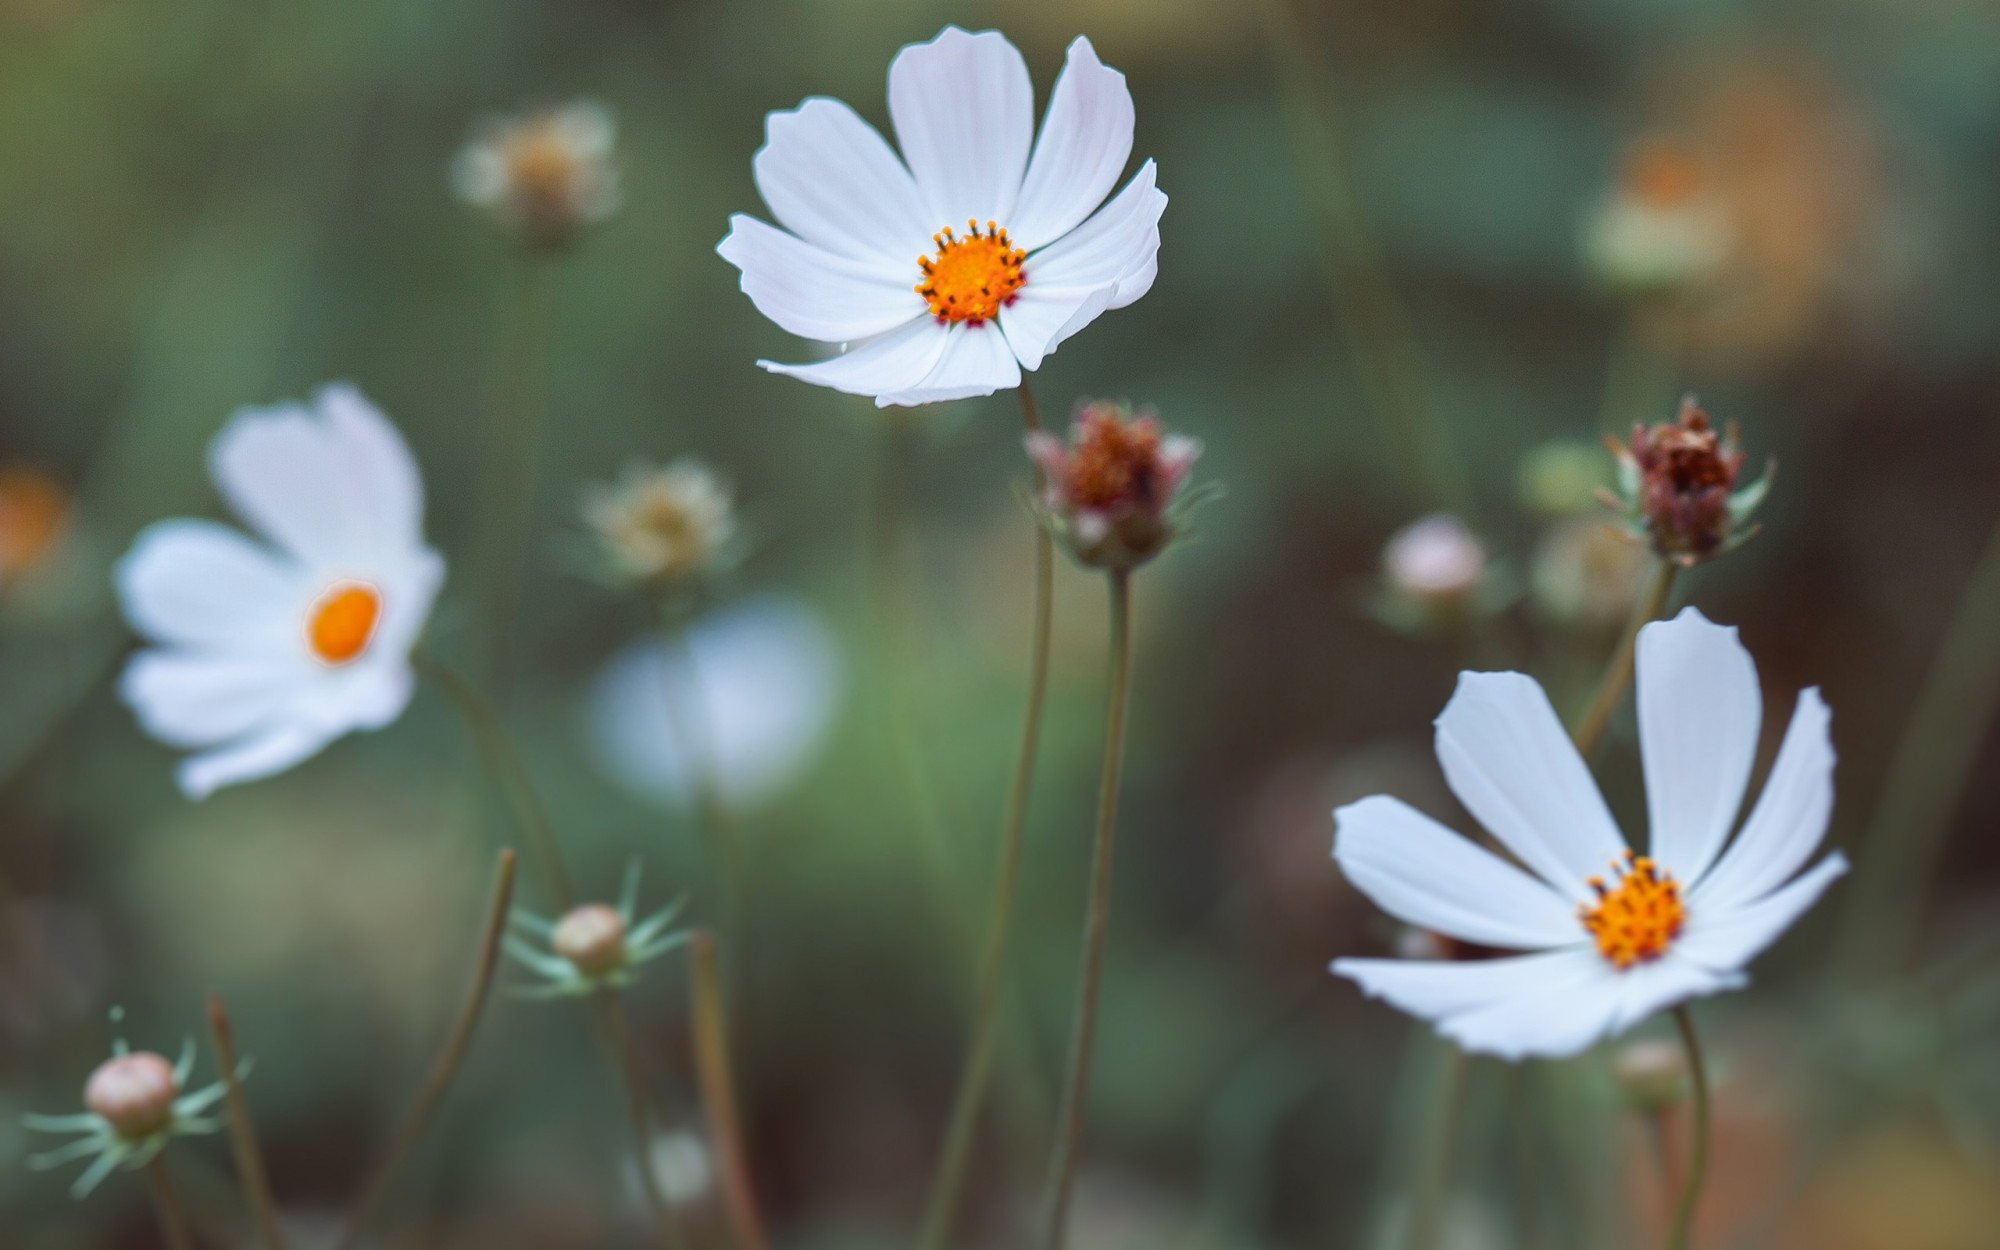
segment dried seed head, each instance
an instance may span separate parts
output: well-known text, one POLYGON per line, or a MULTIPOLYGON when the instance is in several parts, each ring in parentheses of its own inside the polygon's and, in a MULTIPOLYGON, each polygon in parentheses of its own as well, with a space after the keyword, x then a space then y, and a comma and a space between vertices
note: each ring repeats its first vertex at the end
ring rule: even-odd
POLYGON ((1110 569, 1131 569, 1159 554, 1176 533, 1171 510, 1201 447, 1186 436, 1165 434, 1155 416, 1134 414, 1124 404, 1088 403, 1078 406, 1068 442, 1038 431, 1027 439, 1028 452, 1049 479, 1044 505, 1080 563, 1110 569))
POLYGON ((84 1101, 87 1108, 109 1122, 122 1137, 137 1140, 165 1130, 173 1121, 175 1099, 180 1095, 172 1063, 157 1053, 140 1051, 116 1056, 96 1067, 85 1086, 84 1101))
POLYGON ((1606 440, 1621 464, 1628 506, 1658 555, 1689 566, 1710 558, 1744 536, 1738 526, 1761 500, 1767 478, 1739 492, 1737 485, 1744 459, 1734 425, 1718 432, 1692 396, 1684 400, 1677 421, 1648 426, 1635 425, 1630 446, 1606 440))
POLYGON ((1684 1051, 1677 1043, 1660 1039, 1647 1039, 1629 1043, 1618 1050, 1612 1061, 1612 1073, 1621 1091, 1632 1104, 1643 1109, 1655 1109, 1676 1104, 1686 1096, 1690 1081, 1690 1072, 1684 1051))
POLYGON ((661 468, 642 465, 628 466, 615 485, 594 487, 586 496, 582 511, 614 573, 623 580, 660 586, 687 580, 713 568, 723 557, 736 532, 731 488, 703 463, 686 457, 661 468))
POLYGON ((612 160, 615 128, 609 111, 593 101, 584 100, 485 124, 454 160, 451 179, 461 199, 491 212, 531 247, 553 250, 568 244, 582 229, 606 218, 619 202, 618 171, 612 160))
POLYGON ((557 924, 550 939, 553 950, 586 975, 597 976, 616 970, 625 963, 627 924, 618 909, 602 904, 586 904, 569 911, 557 924))

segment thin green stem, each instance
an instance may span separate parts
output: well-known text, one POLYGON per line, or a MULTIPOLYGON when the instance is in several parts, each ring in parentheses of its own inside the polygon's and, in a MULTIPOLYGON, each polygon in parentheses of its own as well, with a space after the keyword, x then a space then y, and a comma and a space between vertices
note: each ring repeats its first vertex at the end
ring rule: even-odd
POLYGON ((217 1057, 225 1085, 229 1132, 234 1160, 245 1198, 267 1250, 285 1250, 286 1246, 253 1121, 239 1077, 239 1065, 229 1020, 219 995, 211 992, 208 1002, 208 1014, 217 1057))
POLYGON ((665 1250, 685 1250, 685 1238, 660 1188, 652 1166, 649 1097, 636 1043, 621 993, 613 990, 602 995, 617 1056, 620 1075, 629 1110, 634 1137, 635 1162, 658 1238, 665 1250))
POLYGON ((416 1098, 358 1192, 335 1250, 351 1250, 386 1192, 387 1185, 417 1143, 441 1103, 462 1062, 489 995, 507 922, 516 874, 516 853, 511 849, 502 849, 497 856, 494 880, 471 981, 453 1027, 416 1098))
POLYGON ((518 604, 532 536, 531 527, 537 456, 547 407, 548 325, 554 261, 526 253, 519 262, 520 285, 496 368, 496 391, 493 401, 497 427, 485 441, 488 452, 483 478, 480 538, 490 561, 486 574, 488 642, 487 671, 495 691, 506 691, 518 604))
POLYGON ((736 1099, 725 1004, 713 934, 697 932, 690 946, 690 990, 694 1056, 697 1078, 718 1166, 724 1204, 738 1250, 765 1250, 767 1243, 750 1176, 746 1143, 736 1099))
POLYGON ((489 771, 505 799, 517 825, 534 852, 541 872, 563 911, 575 906, 575 893, 561 857, 552 826, 498 714, 468 681, 420 652, 412 657, 419 672, 433 680, 458 708, 470 726, 489 771))
POLYGON ((1083 1136, 1109 914, 1117 810, 1129 700, 1131 659, 1130 574, 1122 569, 1109 572, 1111 676, 1092 867, 1084 932, 1084 952, 1056 1139, 1048 1181, 1042 1243, 1046 1250, 1062 1250, 1066 1235, 1068 1210, 1083 1136))
POLYGON ((1932 665, 1905 724, 1860 847, 1861 865, 1842 918, 1840 962, 1848 974, 1861 979, 1892 976, 1903 968, 1915 944, 1945 842, 2000 698, 2000 528, 1996 528, 1965 586, 1932 665))
POLYGON ((145 1169, 163 1239, 169 1250, 195 1250, 195 1244, 190 1234, 184 1212, 165 1166, 164 1155, 155 1155, 146 1165, 145 1169))
POLYGON ((1689 1011, 1684 1004, 1675 1008, 1673 1014, 1688 1059, 1693 1088, 1693 1122, 1688 1164, 1682 1189, 1665 1245, 1667 1250, 1687 1250, 1707 1167, 1710 1131, 1710 1092, 1702 1053, 1689 1011))
MULTIPOLYGON (((1033 782, 1048 681, 1053 591, 1053 541, 1046 527, 1037 522, 1033 627, 1027 702, 1002 829, 990 903, 988 925, 971 1018, 966 1052, 918 1243, 920 1250, 943 1250, 951 1237, 997 1045, 997 1026, 1018 883, 1026 815, 1033 782)), ((1035 402, 1025 376, 1019 389, 1024 424, 1031 433, 1041 429, 1035 402)), ((1038 492, 1046 483, 1038 465, 1034 475, 1038 492)))
POLYGON ((1658 617, 1669 601, 1680 565, 1665 559, 1658 561, 1629 618, 1612 657, 1590 703, 1577 723, 1572 736, 1579 753, 1587 759, 1594 753, 1613 714, 1622 700, 1633 674, 1637 635, 1642 627, 1658 617))
POLYGON ((1466 1053, 1453 1046, 1443 1058, 1436 1097, 1414 1180, 1405 1245, 1409 1250, 1432 1250, 1438 1241, 1450 1172, 1451 1156, 1463 1107, 1470 1060, 1466 1053))

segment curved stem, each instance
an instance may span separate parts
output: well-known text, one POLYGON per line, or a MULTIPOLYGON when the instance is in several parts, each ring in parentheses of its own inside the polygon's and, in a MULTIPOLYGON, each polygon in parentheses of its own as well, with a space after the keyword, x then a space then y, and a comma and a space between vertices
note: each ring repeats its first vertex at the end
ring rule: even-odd
MULTIPOLYGON (((1003 824, 989 910, 989 918, 965 1056, 918 1243, 920 1250, 943 1250, 950 1239, 996 1050, 998 1018, 1018 882, 1026 813, 1033 782, 1048 680, 1053 590, 1053 541, 1046 527, 1036 523, 1035 592, 1028 697, 1003 824)), ((1030 432, 1041 429, 1035 402, 1025 376, 1019 388, 1024 424, 1030 432)), ((1047 485, 1038 465, 1034 473, 1038 492, 1047 485)))
POLYGON ((1067 1214, 1083 1133, 1109 912, 1117 803, 1122 765, 1130 680, 1130 574, 1118 569, 1109 573, 1111 676, 1090 888, 1084 931, 1084 955, 1054 1154, 1048 1181, 1043 1244, 1046 1250, 1063 1250, 1067 1214))
POLYGON ((694 1051, 697 1077, 718 1162, 724 1201, 738 1250, 765 1250, 767 1243, 750 1178, 745 1140, 735 1095, 726 1014, 714 936, 706 931, 695 934, 690 946, 691 977, 690 982, 694 1051))
POLYGON ((1701 1050, 1689 1011, 1684 1004, 1675 1008, 1673 1014, 1688 1059, 1693 1087, 1693 1115, 1692 1138, 1686 1175, 1666 1243, 1667 1250, 1686 1250, 1706 1173, 1710 1128, 1710 1093, 1701 1050))
POLYGON ((497 714, 468 681, 420 652, 411 657, 418 671, 433 680, 460 710, 471 728, 492 778, 501 790, 516 824, 534 851, 541 870, 563 911, 575 906, 575 893, 562 861, 551 823, 497 714))
POLYGON ((647 1088, 635 1040, 621 994, 614 990, 603 995, 633 1128, 636 1166, 659 1241, 666 1250, 684 1250, 685 1240, 671 1209, 660 1190, 651 1161, 650 1118, 647 1088))
POLYGON ((343 1232, 336 1244, 337 1250, 350 1250, 385 1193, 388 1182, 422 1135, 457 1072, 488 997, 508 917, 516 870, 516 854, 505 848, 497 856, 495 878, 472 980, 454 1025, 421 1090, 381 1156, 359 1190, 343 1232))
POLYGON ((254 1126, 239 1078, 239 1067, 229 1020, 219 995, 211 992, 208 1003, 209 1022, 225 1087, 229 1130, 234 1159, 246 1200, 267 1250, 285 1250, 285 1243, 254 1126))
POLYGON ((1588 759, 1600 741, 1612 715, 1620 703, 1633 674, 1637 635, 1642 627, 1658 617, 1668 602, 1680 566, 1669 560, 1660 560, 1634 607, 1612 657, 1589 705, 1573 731, 1573 739, 1579 753, 1588 759))
POLYGON ((145 1167, 162 1236, 169 1250, 196 1250, 180 1202, 166 1170, 163 1155, 155 1155, 145 1167))

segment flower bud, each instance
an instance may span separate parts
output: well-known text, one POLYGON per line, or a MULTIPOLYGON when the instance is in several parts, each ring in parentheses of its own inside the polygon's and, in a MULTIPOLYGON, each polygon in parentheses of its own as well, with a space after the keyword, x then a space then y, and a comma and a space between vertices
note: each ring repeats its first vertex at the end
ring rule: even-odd
POLYGON ((111 1124, 121 1137, 133 1140, 149 1137, 168 1128, 173 1121, 175 1101, 180 1092, 172 1063, 159 1054, 141 1051, 118 1055, 98 1066, 89 1077, 84 1094, 85 1106, 111 1124))
POLYGON ((1595 275, 1608 286, 1632 294, 1667 292, 1693 286, 1715 274, 1733 246, 1728 213, 1718 193, 1712 169, 1697 148, 1668 135, 1648 135, 1628 147, 1619 182, 1585 226, 1582 242, 1585 258, 1595 275))
POLYGON ((1027 437, 1027 449, 1048 480, 1043 506, 1048 518, 1079 563, 1118 571, 1132 569, 1156 556, 1176 535, 1174 511, 1177 495, 1201 449, 1199 443, 1185 436, 1164 434, 1156 417, 1134 414, 1125 405, 1101 402, 1079 405, 1067 443, 1039 430, 1027 437))
POLYGON ((1636 1108, 1651 1110, 1675 1105, 1687 1095, 1691 1078, 1685 1052, 1678 1043, 1661 1039, 1645 1039, 1626 1044, 1617 1051, 1612 1060, 1612 1072, 1621 1092, 1636 1108))
POLYGON ((551 939, 552 949, 586 975, 597 976, 616 970, 626 961, 627 924, 618 909, 602 904, 586 904, 569 911, 555 926, 551 939))
POLYGON ((663 468, 629 465, 615 484, 590 488, 581 509, 616 577, 632 582, 660 586, 683 582, 715 567, 735 534, 732 494, 728 486, 701 462, 683 458, 663 468))
POLYGON ((597 102, 582 100, 557 108, 538 109, 519 117, 486 122, 452 163, 452 185, 463 201, 491 212, 530 247, 552 251, 569 244, 579 232, 611 215, 619 203, 618 171, 612 160, 615 127, 609 112, 597 102))
POLYGON ((1406 526, 1391 536, 1383 551, 1384 574, 1391 590, 1414 600, 1433 612, 1450 612, 1463 608, 1478 590, 1487 570, 1487 549, 1456 516, 1436 512, 1406 526))
POLYGON ((1691 566, 1733 547, 1750 535, 1741 525, 1764 498, 1770 475, 1739 491, 1736 486, 1744 460, 1734 425, 1719 434, 1692 396, 1684 400, 1677 421, 1648 427, 1635 424, 1630 447, 1607 438, 1607 444, 1618 458, 1624 503, 1635 526, 1661 557, 1691 566))

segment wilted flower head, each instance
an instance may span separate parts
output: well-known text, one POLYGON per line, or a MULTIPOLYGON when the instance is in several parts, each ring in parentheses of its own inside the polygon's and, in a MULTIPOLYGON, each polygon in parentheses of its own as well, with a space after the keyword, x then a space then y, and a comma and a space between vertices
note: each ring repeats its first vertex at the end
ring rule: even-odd
POLYGON ((1583 237, 1584 256, 1599 279, 1611 287, 1633 293, 1663 292, 1688 287, 1712 275, 1731 250, 1731 231, 1727 212, 1717 193, 1709 164, 1698 150, 1673 136, 1654 134, 1634 142, 1627 151, 1620 180, 1587 223, 1583 237))
POLYGON ((671 931, 670 926, 686 904, 682 898, 643 920, 635 919, 641 868, 636 859, 628 869, 618 905, 590 903, 579 905, 553 921, 517 908, 510 921, 518 930, 548 943, 545 950, 518 933, 510 933, 504 942, 509 953, 543 979, 541 983, 517 991, 522 997, 545 998, 588 995, 602 989, 622 988, 632 982, 639 967, 687 943, 691 931, 671 931))
MULTIPOLYGON (((83 1157, 97 1156, 71 1187, 72 1198, 86 1197, 112 1170, 143 1168, 176 1137, 214 1132, 221 1124, 202 1114, 226 1094, 227 1084, 220 1080, 198 1091, 183 1093, 195 1059, 193 1039, 187 1039, 177 1062, 171 1063, 158 1053, 131 1050, 121 1038, 114 1043, 114 1055, 93 1070, 84 1088, 84 1113, 59 1116, 26 1115, 22 1124, 35 1131, 83 1134, 67 1144, 28 1159, 29 1168, 43 1171, 83 1157)), ((248 1074, 248 1060, 238 1066, 238 1080, 248 1074)))
POLYGON ((1621 501, 1639 535, 1648 539, 1659 556, 1690 566, 1738 545, 1754 531, 1742 527, 1767 492, 1771 474, 1738 491, 1737 484, 1744 459, 1734 425, 1719 433, 1691 395, 1684 400, 1677 421, 1651 426, 1635 425, 1630 446, 1606 439, 1619 463, 1621 501))
POLYGON ((68 525, 71 509, 69 496, 54 480, 36 470, 19 465, 0 469, 0 590, 32 571, 58 546, 68 525))
POLYGON ((1067 442, 1041 430, 1027 435, 1027 450, 1048 480, 1042 506, 1048 520, 1079 562, 1095 567, 1129 570, 1156 556, 1176 534, 1174 503, 1202 447, 1191 437, 1164 434, 1156 416, 1134 414, 1126 405, 1105 402, 1079 404, 1067 442))
POLYGON ((662 468, 636 464, 628 466, 613 485, 595 485, 587 489, 582 511, 613 574, 622 580, 658 587, 681 583, 712 569, 722 560, 736 531, 731 488, 703 463, 684 457, 662 468))
POLYGON ((609 111, 596 101, 578 100, 559 107, 537 109, 515 117, 486 120, 451 164, 451 181, 461 200, 491 212, 530 247, 552 249, 566 245, 583 229, 608 217, 619 205, 619 173, 612 159, 616 127, 609 111))

